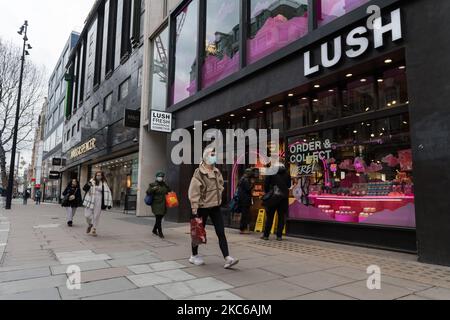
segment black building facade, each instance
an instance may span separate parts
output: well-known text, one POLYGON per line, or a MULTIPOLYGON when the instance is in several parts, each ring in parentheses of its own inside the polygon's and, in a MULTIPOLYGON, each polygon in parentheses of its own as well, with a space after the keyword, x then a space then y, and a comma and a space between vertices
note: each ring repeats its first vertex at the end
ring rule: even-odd
MULTIPOLYGON (((288 235, 417 253, 421 262, 450 265, 450 202, 447 195, 449 171, 446 161, 450 152, 448 146, 450 115, 447 109, 450 41, 446 34, 447 13, 450 8, 448 1, 411 0, 299 1, 230 1, 229 7, 214 11, 226 15, 235 15, 218 27, 228 29, 212 31, 216 16, 211 9, 217 1, 192 0, 182 2, 171 14, 169 24, 169 53, 166 107, 174 116, 177 128, 192 129, 194 121, 203 121, 204 128, 280 129, 280 153, 290 170, 295 187, 292 194, 287 229, 288 235), (220 34, 227 35, 238 31, 239 46, 231 49, 221 45, 220 34), (190 31, 190 43, 184 39, 183 28, 190 31)), ((230 214, 226 205, 245 166, 221 165, 226 181, 226 192, 223 211, 232 227, 239 218, 230 214)), ((169 183, 178 188, 178 194, 186 194, 194 167, 190 165, 175 166, 169 162, 169 183)), ((189 207, 188 200, 182 197, 180 209, 170 212, 169 218, 180 221, 188 219, 189 207)), ((259 212, 257 188, 255 195, 254 223, 259 212)))
POLYGON ((69 91, 66 103, 63 150, 63 156, 66 161, 63 178, 63 184, 76 177, 84 185, 98 170, 105 172, 113 193, 113 202, 116 209, 124 209, 133 211, 137 189, 139 134, 139 129, 125 126, 125 110, 139 110, 141 101, 143 50, 143 24, 145 5, 143 0, 104 0, 96 2, 90 13, 77 45, 72 52, 67 68, 66 79, 69 91))

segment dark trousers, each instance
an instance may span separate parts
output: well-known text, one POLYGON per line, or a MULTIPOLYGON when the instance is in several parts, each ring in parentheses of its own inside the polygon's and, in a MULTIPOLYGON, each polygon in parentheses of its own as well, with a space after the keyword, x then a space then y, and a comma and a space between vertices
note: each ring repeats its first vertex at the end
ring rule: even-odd
POLYGON ((156 218, 155 226, 154 227, 153 232, 156 233, 162 233, 162 224, 163 216, 159 215, 157 215, 156 218))
MULTIPOLYGON (((198 215, 203 221, 203 225, 207 226, 205 225, 209 216, 213 224, 219 241, 219 245, 222 253, 225 258, 229 256, 229 252, 228 243, 226 238, 223 218, 219 207, 212 208, 204 208, 198 210, 198 215)), ((192 246, 192 252, 193 256, 198 256, 198 246, 192 246)))
POLYGON ((279 202, 277 206, 269 208, 266 208, 267 214, 266 219, 267 217, 266 222, 264 234, 264 237, 269 237, 274 221, 275 213, 278 212, 278 218, 277 237, 280 238, 283 236, 283 229, 284 231, 286 217, 288 213, 289 206, 289 202, 288 200, 284 200, 279 202))
POLYGON ((241 220, 240 229, 241 231, 245 231, 248 229, 250 222, 250 206, 242 206, 241 209, 241 220))

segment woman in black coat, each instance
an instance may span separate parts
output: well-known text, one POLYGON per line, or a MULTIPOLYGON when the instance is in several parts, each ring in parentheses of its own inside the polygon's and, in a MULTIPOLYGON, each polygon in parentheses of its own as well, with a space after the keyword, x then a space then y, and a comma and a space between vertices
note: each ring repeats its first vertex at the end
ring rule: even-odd
POLYGON ((82 198, 81 194, 80 185, 77 179, 73 179, 66 188, 63 193, 63 197, 62 206, 66 208, 67 212, 67 225, 71 228, 73 225, 73 219, 75 215, 77 208, 82 205, 82 198))
POLYGON ((241 218, 241 223, 240 228, 241 234, 249 234, 250 214, 250 209, 253 203, 252 191, 254 186, 252 181, 253 175, 253 169, 247 169, 244 176, 241 180, 238 186, 239 207, 241 210, 242 215, 241 218))

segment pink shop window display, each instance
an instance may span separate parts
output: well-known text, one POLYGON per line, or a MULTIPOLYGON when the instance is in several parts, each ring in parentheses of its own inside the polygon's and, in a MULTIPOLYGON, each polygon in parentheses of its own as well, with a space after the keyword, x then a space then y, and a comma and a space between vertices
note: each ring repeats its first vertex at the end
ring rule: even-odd
POLYGON ((332 156, 339 155, 336 145, 329 142, 316 141, 307 147, 291 147, 291 175, 294 179, 294 185, 290 206, 289 215, 291 219, 331 221, 329 222, 365 224, 414 228, 416 227, 415 216, 414 189, 412 178, 412 155, 410 149, 400 150, 395 154, 389 154, 376 161, 367 164, 363 157, 354 157, 338 161, 332 156))
POLYGON ((369 2, 369 0, 318 0, 318 9, 319 14, 318 21, 319 25, 324 25, 334 20, 339 17, 340 17, 353 10, 369 2))

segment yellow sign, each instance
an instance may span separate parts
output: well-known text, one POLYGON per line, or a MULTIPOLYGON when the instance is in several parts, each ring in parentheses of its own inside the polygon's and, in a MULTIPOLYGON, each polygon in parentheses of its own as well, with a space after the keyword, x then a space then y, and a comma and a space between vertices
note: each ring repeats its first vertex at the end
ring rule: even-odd
MULTIPOLYGON (((278 226, 278 211, 275 215, 274 222, 272 226, 271 234, 276 234, 278 226)), ((283 235, 286 235, 286 224, 285 224, 283 232, 283 235)))
POLYGON ((259 212, 254 232, 257 233, 259 232, 260 233, 264 231, 265 214, 266 214, 264 209, 260 209, 259 212))
POLYGON ((70 154, 70 158, 73 159, 78 157, 92 150, 96 147, 96 139, 94 138, 92 139, 78 147, 72 150, 70 154))

